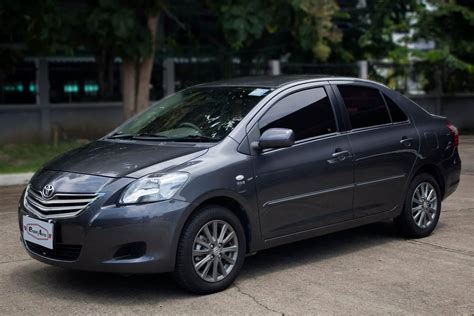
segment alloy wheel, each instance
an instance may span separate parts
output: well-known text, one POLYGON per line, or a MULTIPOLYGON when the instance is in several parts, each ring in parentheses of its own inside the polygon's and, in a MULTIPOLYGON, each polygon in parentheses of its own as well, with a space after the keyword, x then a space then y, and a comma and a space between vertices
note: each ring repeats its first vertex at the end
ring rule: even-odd
POLYGON ((200 278, 208 282, 217 282, 222 280, 231 272, 234 267, 238 257, 239 245, 237 235, 233 227, 225 221, 221 220, 212 220, 204 225, 199 231, 194 240, 192 251, 192 257, 194 268, 200 278))
POLYGON ((419 228, 425 229, 431 225, 434 221, 436 217, 438 210, 438 199, 436 191, 434 187, 428 182, 421 182, 417 187, 414 192, 412 199, 412 207, 411 205, 412 216, 415 223, 419 228))

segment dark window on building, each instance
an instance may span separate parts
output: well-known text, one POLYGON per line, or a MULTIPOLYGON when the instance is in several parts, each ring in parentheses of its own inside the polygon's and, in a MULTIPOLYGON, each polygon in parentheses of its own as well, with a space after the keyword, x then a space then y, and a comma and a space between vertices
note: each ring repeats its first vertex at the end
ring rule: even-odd
MULTIPOLYGON (((37 89, 36 82, 36 69, 33 62, 17 63, 14 67, 7 67, 7 69, 0 69, 0 104, 36 104, 36 98, 37 89)), ((5 65, 6 67, 11 65, 5 65)))
POLYGON ((353 129, 391 123, 390 117, 384 101, 379 91, 376 89, 358 86, 344 85, 337 85, 342 97, 345 105, 348 112, 352 128, 353 129))
POLYGON ((79 59, 75 61, 55 61, 49 62, 50 100, 51 103, 69 103, 92 102, 100 102, 121 101, 120 72, 120 66, 117 62, 113 66, 113 71, 109 74, 105 74, 104 83, 105 87, 100 85, 97 65, 95 62, 83 61, 79 59))
POLYGON ((259 123, 261 133, 270 128, 288 128, 294 131, 296 140, 304 139, 335 132, 337 131, 336 123, 331 104, 324 88, 315 88, 297 92, 286 97, 276 103, 262 118, 259 123))
POLYGON ((384 94, 383 95, 389 109, 391 115, 392 121, 393 122, 403 122, 408 120, 407 116, 406 115, 394 101, 384 94))

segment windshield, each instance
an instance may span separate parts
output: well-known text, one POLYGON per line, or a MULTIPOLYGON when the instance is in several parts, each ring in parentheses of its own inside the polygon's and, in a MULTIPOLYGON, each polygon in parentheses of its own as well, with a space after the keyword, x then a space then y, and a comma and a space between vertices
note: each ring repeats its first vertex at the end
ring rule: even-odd
POLYGON ((117 138, 121 137, 138 138, 143 137, 174 141, 202 141, 217 142, 229 134, 232 130, 259 101, 271 91, 267 88, 243 87, 196 87, 183 90, 154 104, 149 108, 121 127, 110 137, 117 138))

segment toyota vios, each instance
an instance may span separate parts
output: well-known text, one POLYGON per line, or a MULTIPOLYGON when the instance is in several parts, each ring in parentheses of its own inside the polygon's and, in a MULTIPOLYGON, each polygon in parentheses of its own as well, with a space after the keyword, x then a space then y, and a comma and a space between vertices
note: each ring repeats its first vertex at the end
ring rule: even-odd
POLYGON ((156 103, 103 138, 65 154, 48 163, 33 176, 20 201, 19 220, 22 241, 28 253, 37 260, 65 268, 122 273, 141 273, 174 272, 177 282, 184 288, 197 293, 209 293, 224 289, 232 283, 241 269, 246 254, 267 248, 378 221, 392 219, 404 235, 415 238, 425 237, 433 231, 440 217, 442 200, 452 193, 459 184, 461 164, 458 152, 458 130, 444 118, 430 114, 402 95, 380 84, 351 78, 284 76, 245 78, 199 85, 179 92, 156 103))

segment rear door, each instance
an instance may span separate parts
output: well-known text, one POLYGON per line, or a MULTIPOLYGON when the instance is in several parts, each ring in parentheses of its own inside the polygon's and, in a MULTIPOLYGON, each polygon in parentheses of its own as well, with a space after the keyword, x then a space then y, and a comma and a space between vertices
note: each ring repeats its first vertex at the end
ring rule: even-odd
POLYGON ((338 82, 332 82, 339 100, 344 106, 349 127, 348 136, 353 150, 354 168, 354 214, 356 218, 392 210, 402 202, 404 188, 416 160, 419 143, 418 133, 409 118, 398 106, 395 102, 385 95, 375 85, 338 82))
POLYGON ((261 133, 269 128, 290 128, 295 132, 296 142, 291 148, 270 149, 254 155, 253 162, 255 171, 260 212, 262 235, 267 239, 299 232, 317 227, 352 219, 353 174, 350 145, 347 136, 338 131, 334 108, 327 93, 332 93, 330 85, 296 91, 281 98, 262 116, 249 133, 249 141, 257 141, 261 133))

